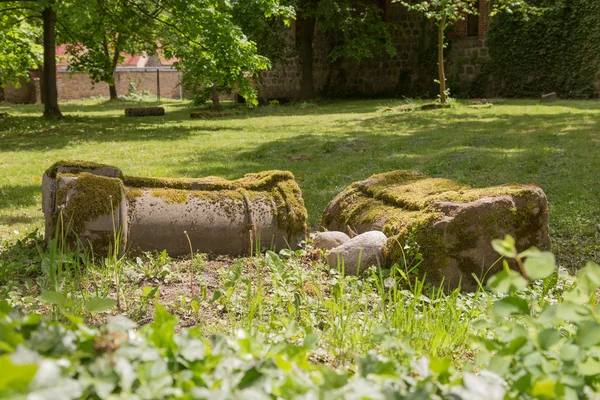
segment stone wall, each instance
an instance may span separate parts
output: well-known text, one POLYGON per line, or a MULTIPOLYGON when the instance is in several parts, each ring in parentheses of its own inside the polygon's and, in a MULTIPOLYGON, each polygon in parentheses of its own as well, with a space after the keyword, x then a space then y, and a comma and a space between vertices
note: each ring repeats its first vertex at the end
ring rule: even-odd
MULTIPOLYGON (((385 6, 386 21, 390 22, 392 41, 398 53, 394 56, 384 55, 370 59, 366 59, 359 63, 349 59, 332 64, 329 60, 330 47, 326 37, 318 28, 315 36, 313 68, 315 88, 315 92, 328 96, 354 96, 431 97, 437 95, 438 87, 434 81, 437 77, 437 29, 433 22, 425 18, 419 13, 407 11, 400 3, 393 3, 388 0, 385 6)), ((452 43, 446 55, 446 62, 448 86, 460 92, 465 92, 480 73, 482 63, 488 56, 487 42, 485 38, 488 28, 487 3, 483 0, 480 5, 481 16, 478 22, 478 36, 468 37, 466 20, 456 25, 449 33, 449 38, 452 43)), ((292 99, 297 97, 300 91, 301 75, 301 59, 295 58, 264 73, 258 83, 259 95, 262 99, 292 99)), ((295 33, 295 25, 290 31, 290 42, 294 43, 295 33)))
MULTIPOLYGON (((409 13, 401 4, 388 1, 385 6, 386 20, 394 23, 397 28, 391 28, 392 41, 398 51, 395 56, 383 55, 357 63, 350 59, 341 60, 336 63, 331 63, 329 57, 331 47, 326 35, 317 28, 313 45, 314 51, 313 68, 315 92, 329 96, 393 96, 430 94, 436 90, 433 82, 436 66, 434 61, 430 71, 424 71, 419 63, 423 57, 435 59, 435 49, 430 46, 435 44, 435 34, 432 30, 432 23, 416 13, 409 13)), ((269 71, 263 73, 258 83, 259 95, 262 99, 292 99, 298 97, 302 75, 300 58, 296 58, 278 65, 269 71)), ((293 23, 290 32, 290 42, 294 44, 295 34, 295 27, 293 23)))
POLYGON ((448 84, 452 94, 468 95, 470 91, 472 83, 480 76, 483 64, 489 59, 489 51, 486 39, 481 39, 477 37, 469 37, 458 40, 452 40, 450 44, 450 49, 449 54, 446 60, 446 73, 448 84))

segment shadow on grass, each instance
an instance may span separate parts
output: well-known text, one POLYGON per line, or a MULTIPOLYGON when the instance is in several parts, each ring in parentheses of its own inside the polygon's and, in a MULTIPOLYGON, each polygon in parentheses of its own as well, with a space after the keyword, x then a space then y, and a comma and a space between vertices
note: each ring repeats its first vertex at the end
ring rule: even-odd
MULTIPOLYGON (((293 172, 301 185, 313 227, 317 225, 322 211, 330 200, 347 185, 376 173, 399 169, 418 170, 429 175, 448 178, 477 187, 491 186, 512 182, 538 184, 547 192, 555 218, 567 218, 574 209, 568 203, 574 199, 592 209, 600 193, 600 183, 595 172, 599 165, 596 154, 600 154, 600 120, 584 121, 580 115, 565 113, 546 115, 498 115, 492 116, 416 114, 412 113, 369 118, 358 123, 359 128, 339 134, 311 134, 288 137, 264 142, 250 150, 231 155, 231 162, 216 168, 202 161, 223 158, 222 150, 191 152, 186 157, 190 162, 175 168, 180 175, 191 176, 219 175, 235 179, 245 173, 269 169, 285 169, 293 172)), ((600 217, 599 210, 592 214, 600 217)))
MULTIPOLYGON (((41 180, 40 183, 25 185, 6 185, 0 186, 0 209, 11 208, 18 208, 30 206, 37 204, 36 198, 39 194, 41 185, 41 180)), ((1 220, 0 224, 2 224, 1 220)))

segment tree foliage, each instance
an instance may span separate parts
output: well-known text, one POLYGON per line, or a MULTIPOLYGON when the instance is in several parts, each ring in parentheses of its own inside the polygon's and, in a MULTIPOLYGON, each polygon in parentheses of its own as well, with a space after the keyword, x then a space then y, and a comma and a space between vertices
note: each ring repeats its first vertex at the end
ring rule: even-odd
POLYGON ((16 6, 6 3, 0 3, 0 87, 10 83, 17 85, 19 84, 19 78, 28 78, 28 70, 36 68, 41 63, 42 57, 42 47, 40 44, 41 30, 38 24, 31 20, 32 13, 30 9, 23 7, 16 6))
POLYGON ((125 0, 92 0, 88 1, 66 1, 62 3, 57 16, 59 22, 58 31, 59 43, 66 44, 70 71, 83 72, 89 75, 93 83, 105 82, 110 86, 111 99, 117 97, 114 79, 114 73, 117 67, 124 59, 123 54, 139 55, 144 53, 149 54, 154 54, 157 48, 155 35, 156 31, 156 21, 152 18, 159 15, 162 10, 160 4, 144 0, 136 1, 137 5, 144 2, 149 15, 142 15, 125 0))
POLYGON ((168 58, 178 58, 175 67, 183 72, 183 86, 193 92, 197 101, 202 102, 211 98, 218 104, 217 92, 236 90, 252 104, 257 104, 257 95, 251 84, 252 80, 260 71, 268 69, 271 64, 267 58, 258 54, 256 43, 251 41, 235 21, 236 10, 241 13, 245 7, 259 13, 257 17, 281 16, 285 18, 291 16, 292 10, 288 7, 282 7, 276 0, 254 0, 246 2, 233 2, 225 0, 200 0, 193 2, 182 0, 169 0, 164 3, 166 10, 160 17, 164 25, 164 45, 161 52, 168 58))

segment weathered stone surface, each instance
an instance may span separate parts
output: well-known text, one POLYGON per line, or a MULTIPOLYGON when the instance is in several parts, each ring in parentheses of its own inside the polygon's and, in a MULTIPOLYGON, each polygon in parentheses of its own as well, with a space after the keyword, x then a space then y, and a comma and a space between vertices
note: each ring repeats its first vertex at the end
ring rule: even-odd
POLYGON ((431 178, 407 171, 396 171, 388 173, 375 175, 366 180, 353 183, 335 198, 328 206, 323 215, 322 226, 330 230, 362 232, 381 229, 389 238, 384 251, 384 265, 389 266, 403 258, 403 246, 418 244, 418 248, 424 259, 419 269, 424 273, 429 281, 435 284, 442 283, 451 288, 461 285, 463 289, 472 290, 477 286, 472 274, 484 280, 501 268, 501 263, 495 263, 499 256, 491 246, 491 241, 509 234, 517 239, 517 248, 521 251, 533 246, 543 250, 549 250, 548 208, 546 196, 540 188, 534 185, 509 185, 480 189, 474 189, 447 179, 431 178))
POLYGON ((139 108, 125 108, 125 115, 129 117, 134 117, 155 116, 165 116, 165 109, 162 107, 141 107, 139 108))
POLYGON ((314 237, 313 242, 313 246, 318 249, 327 250, 337 247, 341 245, 350 240, 350 237, 346 233, 337 231, 320 232, 314 237))
POLYGON ((553 92, 552 93, 544 94, 541 97, 541 101, 544 102, 556 102, 557 100, 557 93, 553 92))
POLYGON ((335 268, 343 266, 345 275, 357 275, 373 265, 381 265, 383 262, 383 251, 388 239, 385 234, 379 231, 371 231, 360 234, 341 245, 330 250, 327 256, 327 261, 330 268, 335 268))
POLYGON ((45 237, 48 240, 54 236, 55 225, 55 221, 58 217, 56 199, 58 187, 58 183, 57 176, 64 175, 79 174, 85 172, 100 176, 111 178, 121 178, 122 174, 120 169, 107 165, 93 162, 77 161, 59 161, 46 170, 42 178, 42 208, 45 218, 45 237))
POLYGON ((67 162, 53 165, 43 176, 43 207, 46 220, 46 240, 52 237, 61 212, 71 223, 71 231, 80 239, 99 249, 107 247, 116 232, 121 232, 122 244, 134 250, 148 251, 165 249, 172 256, 190 254, 189 237, 193 251, 234 255, 249 254, 255 247, 280 249, 289 247, 296 248, 299 241, 305 237, 307 216, 300 190, 291 173, 286 171, 268 171, 249 175, 237 180, 227 180, 216 177, 196 179, 163 179, 132 177, 123 177, 119 169, 98 164, 67 162))

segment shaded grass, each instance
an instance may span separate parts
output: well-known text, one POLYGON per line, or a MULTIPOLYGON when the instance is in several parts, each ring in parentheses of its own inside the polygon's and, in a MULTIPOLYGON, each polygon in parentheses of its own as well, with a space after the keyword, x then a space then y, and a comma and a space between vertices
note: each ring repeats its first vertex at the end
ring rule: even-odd
POLYGON ((123 108, 146 103, 118 102, 101 103, 92 101, 66 103, 62 105, 65 120, 48 122, 39 118, 41 106, 1 106, 0 112, 8 112, 11 117, 0 124, 0 238, 12 240, 42 225, 40 176, 56 160, 74 158, 113 164, 120 167, 126 174, 157 177, 217 175, 232 179, 247 173, 270 169, 285 169, 293 172, 302 187, 313 229, 318 228, 321 212, 335 195, 353 181, 394 169, 418 170, 429 175, 449 178, 478 188, 510 182, 538 183, 549 197, 553 250, 564 265, 574 267, 588 260, 600 261, 600 204, 600 180, 596 177, 600 164, 600 102, 564 101, 542 106, 534 101, 512 101, 486 109, 476 110, 460 104, 452 109, 405 113, 393 111, 402 101, 371 100, 269 107, 254 109, 231 107, 227 117, 205 120, 189 120, 190 105, 182 102, 165 102, 167 117, 124 118, 123 108))

